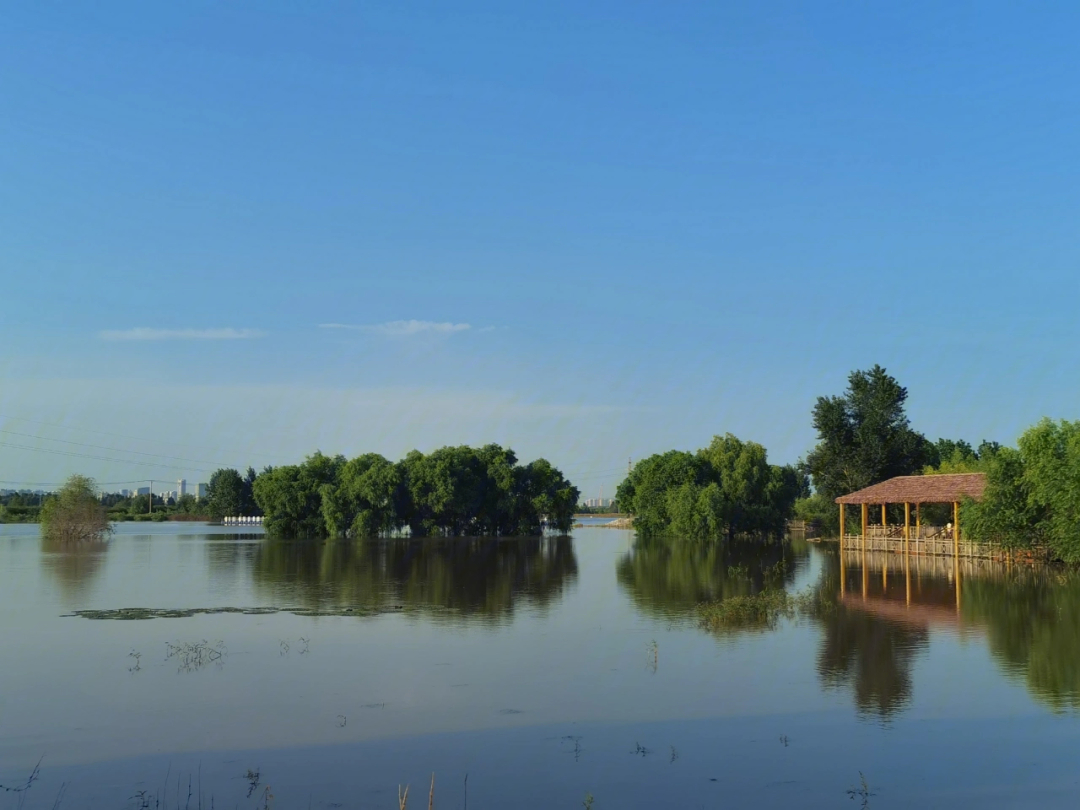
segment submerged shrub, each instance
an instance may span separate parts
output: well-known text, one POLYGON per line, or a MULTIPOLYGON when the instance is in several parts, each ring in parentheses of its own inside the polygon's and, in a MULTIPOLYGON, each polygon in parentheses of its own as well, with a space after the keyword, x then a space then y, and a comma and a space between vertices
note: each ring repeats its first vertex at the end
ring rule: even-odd
POLYGON ((98 500, 94 479, 74 474, 65 483, 58 493, 46 501, 41 512, 42 534, 47 540, 59 542, 75 542, 99 540, 111 531, 106 508, 98 500))

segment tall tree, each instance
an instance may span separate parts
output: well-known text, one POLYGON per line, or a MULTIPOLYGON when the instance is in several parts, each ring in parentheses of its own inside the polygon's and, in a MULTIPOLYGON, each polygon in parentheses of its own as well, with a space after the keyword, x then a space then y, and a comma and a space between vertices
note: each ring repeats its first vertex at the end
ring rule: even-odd
POLYGON ((819 441, 807 459, 806 465, 817 491, 830 499, 871 485, 895 476, 913 474, 933 459, 932 446, 923 435, 911 429, 905 410, 908 393, 882 366, 875 365, 871 370, 851 372, 847 389, 841 396, 819 397, 813 411, 813 422, 819 441))
POLYGON ((340 472, 346 461, 342 455, 331 457, 317 451, 301 464, 280 466, 259 475, 253 484, 253 496, 258 506, 265 514, 264 525, 271 534, 300 538, 321 538, 329 534, 323 509, 323 496, 337 486, 340 472))
POLYGON ((207 511, 212 520, 220 520, 225 517, 236 517, 244 514, 246 502, 245 493, 246 488, 245 481, 237 470, 230 468, 222 468, 213 473, 208 484, 207 511))

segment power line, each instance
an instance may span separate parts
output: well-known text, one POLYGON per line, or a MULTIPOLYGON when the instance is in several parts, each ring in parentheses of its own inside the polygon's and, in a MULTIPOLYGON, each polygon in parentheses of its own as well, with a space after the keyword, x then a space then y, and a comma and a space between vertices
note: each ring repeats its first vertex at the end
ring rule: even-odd
MULTIPOLYGON (((0 420, 8 420, 19 421, 83 433, 89 433, 143 442, 201 449, 209 449, 217 451, 222 451, 220 447, 205 446, 159 439, 151 439, 86 428, 69 426, 61 423, 55 423, 21 417, 0 414, 0 420)), ((277 459, 277 455, 255 452, 247 452, 247 455, 277 459)))
MULTIPOLYGON (((0 484, 11 486, 20 486, 29 487, 33 486, 44 487, 62 487, 67 482, 36 482, 14 481, 0 481, 0 484)), ((135 480, 107 482, 101 482, 95 481, 96 486, 117 486, 127 484, 138 484, 147 482, 152 479, 139 479, 135 480)))
POLYGON ((189 462, 199 464, 207 464, 216 465, 220 467, 231 466, 223 463, 158 454, 89 444, 22 433, 8 430, 0 429, 0 433, 41 440, 69 444, 87 448, 124 453, 189 462))
POLYGON ((194 467, 181 467, 156 463, 105 457, 101 456, 54 449, 40 448, 0 441, 0 446, 70 457, 83 458, 122 464, 149 467, 159 469, 172 469, 184 471, 214 472, 215 469, 194 467))

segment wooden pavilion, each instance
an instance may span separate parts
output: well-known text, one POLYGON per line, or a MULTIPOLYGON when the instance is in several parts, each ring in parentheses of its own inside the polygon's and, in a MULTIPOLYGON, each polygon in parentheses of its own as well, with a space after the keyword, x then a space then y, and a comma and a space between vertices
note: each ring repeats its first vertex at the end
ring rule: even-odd
POLYGON ((834 499, 839 506, 841 550, 846 536, 845 528, 846 506, 858 504, 861 508, 861 544, 864 551, 867 547, 870 506, 881 505, 881 536, 884 549, 889 547, 889 540, 898 543, 902 536, 904 552, 912 539, 911 506, 915 505, 915 541, 927 541, 922 532, 921 504, 953 504, 953 519, 951 537, 937 537, 937 543, 920 542, 925 553, 946 553, 947 541, 951 538, 954 554, 959 555, 960 526, 959 515, 960 502, 966 498, 981 500, 986 486, 986 478, 984 473, 965 473, 909 476, 896 477, 834 499), (886 518, 886 505, 904 503, 904 522, 902 535, 897 531, 892 535, 889 530, 886 518))

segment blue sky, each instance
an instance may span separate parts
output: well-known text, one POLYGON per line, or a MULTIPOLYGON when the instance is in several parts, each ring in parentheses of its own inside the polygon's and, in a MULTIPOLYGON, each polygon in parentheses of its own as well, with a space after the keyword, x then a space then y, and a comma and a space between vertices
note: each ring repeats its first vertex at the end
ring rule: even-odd
POLYGON ((0 431, 0 481, 45 483, 82 471, 105 481, 158 477, 203 480, 216 465, 290 463, 315 450, 389 455, 459 443, 508 443, 525 459, 548 456, 590 495, 612 491, 629 459, 674 447, 697 448, 725 431, 766 444, 774 461, 794 461, 814 444, 809 412, 816 396, 842 391, 849 371, 882 363, 909 388, 911 420, 926 435, 1010 441, 1040 416, 1078 418, 1077 244, 1080 57, 1074 44, 1080 9, 1070 3, 1015 4, 595 3, 491 4, 199 2, 171 4, 26 4, 6 11, 0 42, 0 431))

